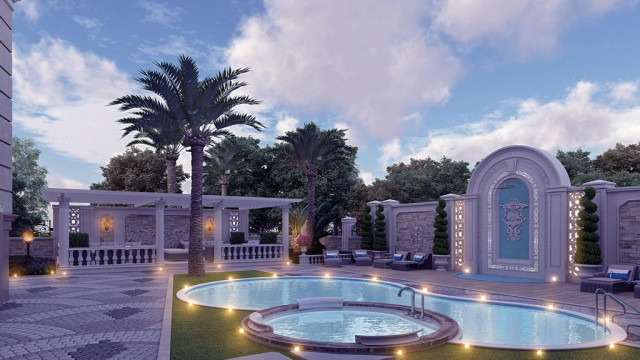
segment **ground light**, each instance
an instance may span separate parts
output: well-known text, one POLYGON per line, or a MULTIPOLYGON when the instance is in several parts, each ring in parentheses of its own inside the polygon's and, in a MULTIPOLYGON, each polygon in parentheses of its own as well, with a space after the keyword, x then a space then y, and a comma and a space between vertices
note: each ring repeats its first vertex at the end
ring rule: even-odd
POLYGON ((552 276, 551 281, 555 283, 556 282, 558 281, 557 276, 553 275, 555 276, 552 276))
POLYGON ((19 275, 16 273, 14 273, 13 276, 16 277, 19 275))
POLYGON ((480 297, 480 301, 485 301, 487 300, 487 296, 485 295, 481 295, 480 297))
POLYGON ((53 275, 55 274, 55 271, 52 271, 50 272, 52 276, 53 275))
POLYGON ((286 264, 289 265, 292 263, 289 261, 288 260, 286 264))
POLYGON ((193 302, 189 302, 189 306, 192 307, 193 306, 193 302))
POLYGON ((609 344, 609 348, 612 349, 616 348, 615 347, 615 345, 616 344, 613 343, 609 344))
POLYGON ((63 275, 66 276, 67 274, 67 272, 65 271, 63 271, 63 275))
POLYGON ((293 350, 295 352, 299 352, 300 351, 300 347, 299 346, 295 346, 293 350))
POLYGON ((184 287, 185 290, 189 288, 189 285, 187 284, 185 284, 184 287))
POLYGON ((234 278, 231 276, 229 276, 228 279, 230 281, 232 281, 234 278))
POLYGON ((163 267, 161 267, 157 270, 162 271, 163 271, 163 267))
POLYGON ((398 356, 402 356, 403 355, 403 351, 402 349, 398 349, 396 352, 396 353, 398 356))
POLYGON ((470 269, 469 268, 465 268, 464 271, 465 274, 469 274, 470 273, 470 269))
POLYGON ((222 267, 221 266, 219 263, 217 266, 218 269, 222 267))
POLYGON ((279 276, 277 274, 273 274, 272 276, 273 278, 277 278, 279 276))
POLYGON ((244 329, 242 328, 243 327, 239 328, 239 333, 242 334, 244 333, 244 329))
POLYGON ((228 307, 228 312, 233 312, 233 308, 232 307, 228 307))
POLYGON ((547 309, 550 310, 554 310, 555 306, 553 304, 549 304, 548 306, 547 304, 547 309))
POLYGON ((378 281, 378 277, 377 276, 373 276, 372 279, 374 281, 378 281))
POLYGON ((330 274, 329 273, 325 273, 324 276, 326 278, 330 278, 330 274))
POLYGON ((537 356, 541 356, 543 355, 543 351, 541 350, 537 350, 536 353, 537 356))
POLYGON ((426 287, 422 287, 421 292, 425 294, 429 293, 428 292, 428 288, 426 287))
POLYGON ((469 349, 470 348, 470 344, 466 343, 465 342, 464 347, 465 349, 469 349))

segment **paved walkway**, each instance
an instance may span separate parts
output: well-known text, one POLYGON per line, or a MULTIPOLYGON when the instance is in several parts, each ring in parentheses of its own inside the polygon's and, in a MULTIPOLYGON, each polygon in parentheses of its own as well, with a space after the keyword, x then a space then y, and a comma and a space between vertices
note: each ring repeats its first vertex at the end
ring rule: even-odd
POLYGON ((151 270, 141 272, 74 275, 35 276, 10 278, 10 300, 0 307, 0 359, 75 359, 79 360, 130 359, 157 359, 168 275, 151 270))

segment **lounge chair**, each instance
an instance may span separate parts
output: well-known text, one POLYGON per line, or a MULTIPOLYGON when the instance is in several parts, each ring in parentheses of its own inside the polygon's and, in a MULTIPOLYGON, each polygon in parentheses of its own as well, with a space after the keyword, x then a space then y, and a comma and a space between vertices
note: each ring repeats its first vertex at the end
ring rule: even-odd
POLYGON ((392 257, 388 258, 379 259, 375 259, 372 264, 374 268, 390 268, 392 263, 395 261, 403 261, 409 259, 410 253, 408 252, 399 252, 392 254, 392 257))
POLYGON ((324 264, 325 267, 335 268, 340 267, 342 266, 343 262, 339 257, 338 255, 338 251, 331 251, 323 250, 324 264))
POLYGON ((415 269, 430 269, 432 266, 432 254, 430 254, 415 252, 411 258, 411 260, 401 261, 394 261, 391 265, 391 269, 396 270, 405 271, 415 269))
POLYGON ((594 277, 583 279, 580 283, 580 292, 595 292, 599 287, 608 292, 623 291, 634 291, 634 280, 637 279, 637 267, 633 265, 628 265, 610 264, 607 269, 607 271, 594 274, 594 277))
POLYGON ((372 262, 372 260, 367 250, 353 250, 353 254, 356 266, 371 266, 372 262))

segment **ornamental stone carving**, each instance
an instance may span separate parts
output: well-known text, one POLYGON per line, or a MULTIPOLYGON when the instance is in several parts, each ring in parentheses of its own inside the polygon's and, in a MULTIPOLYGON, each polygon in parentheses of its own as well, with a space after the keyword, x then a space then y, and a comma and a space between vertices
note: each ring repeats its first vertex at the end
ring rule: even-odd
POLYGON ((524 210, 529 205, 525 203, 521 203, 518 199, 512 198, 506 204, 502 205, 504 210, 504 214, 502 220, 504 224, 507 231, 507 239, 511 241, 520 241, 520 234, 524 223, 526 219, 526 214, 524 210))

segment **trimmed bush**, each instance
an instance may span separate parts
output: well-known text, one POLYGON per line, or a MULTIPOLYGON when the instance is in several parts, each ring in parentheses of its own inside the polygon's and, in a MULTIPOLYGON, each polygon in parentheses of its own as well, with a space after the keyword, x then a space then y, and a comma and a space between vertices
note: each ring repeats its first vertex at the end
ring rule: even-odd
POLYGON ((277 233, 273 232, 264 232, 260 234, 260 244, 276 244, 277 242, 277 233))
POLYGON ((578 214, 578 219, 577 224, 580 228, 577 238, 576 247, 576 252, 574 256, 574 262, 578 264, 591 265, 598 265, 602 263, 599 241, 600 237, 597 233, 599 218, 596 213, 597 209, 597 205, 592 201, 596 195, 596 191, 592 186, 585 188, 585 195, 581 197, 580 204, 584 208, 578 214))
POLYGON ((437 216, 435 217, 434 228, 435 226, 434 237, 434 244, 431 252, 435 255, 450 255, 449 238, 447 230, 448 220, 446 219, 448 214, 445 210, 446 202, 442 199, 438 199, 438 205, 436 208, 437 216))
POLYGON ((27 268, 27 257, 20 255, 18 256, 10 256, 9 261, 9 272, 10 276, 16 275, 46 275, 56 270, 56 265, 55 260, 49 258, 31 257, 30 265, 27 268))
POLYGON ((371 208, 369 205, 365 205, 363 216, 361 222, 361 249, 366 250, 373 250, 373 228, 371 212, 371 208))
POLYGON ((69 247, 72 248, 80 248, 89 247, 89 234, 87 233, 83 233, 80 232, 76 233, 70 233, 69 236, 69 247))
POLYGON ((385 230, 386 226, 385 217, 383 213, 384 207, 379 204, 376 211, 375 228, 375 234, 373 242, 373 250, 378 251, 383 251, 387 249, 386 235, 385 230))
POLYGON ((245 240, 245 233, 243 232, 231 232, 230 235, 230 244, 236 245, 239 244, 243 244, 245 240))

